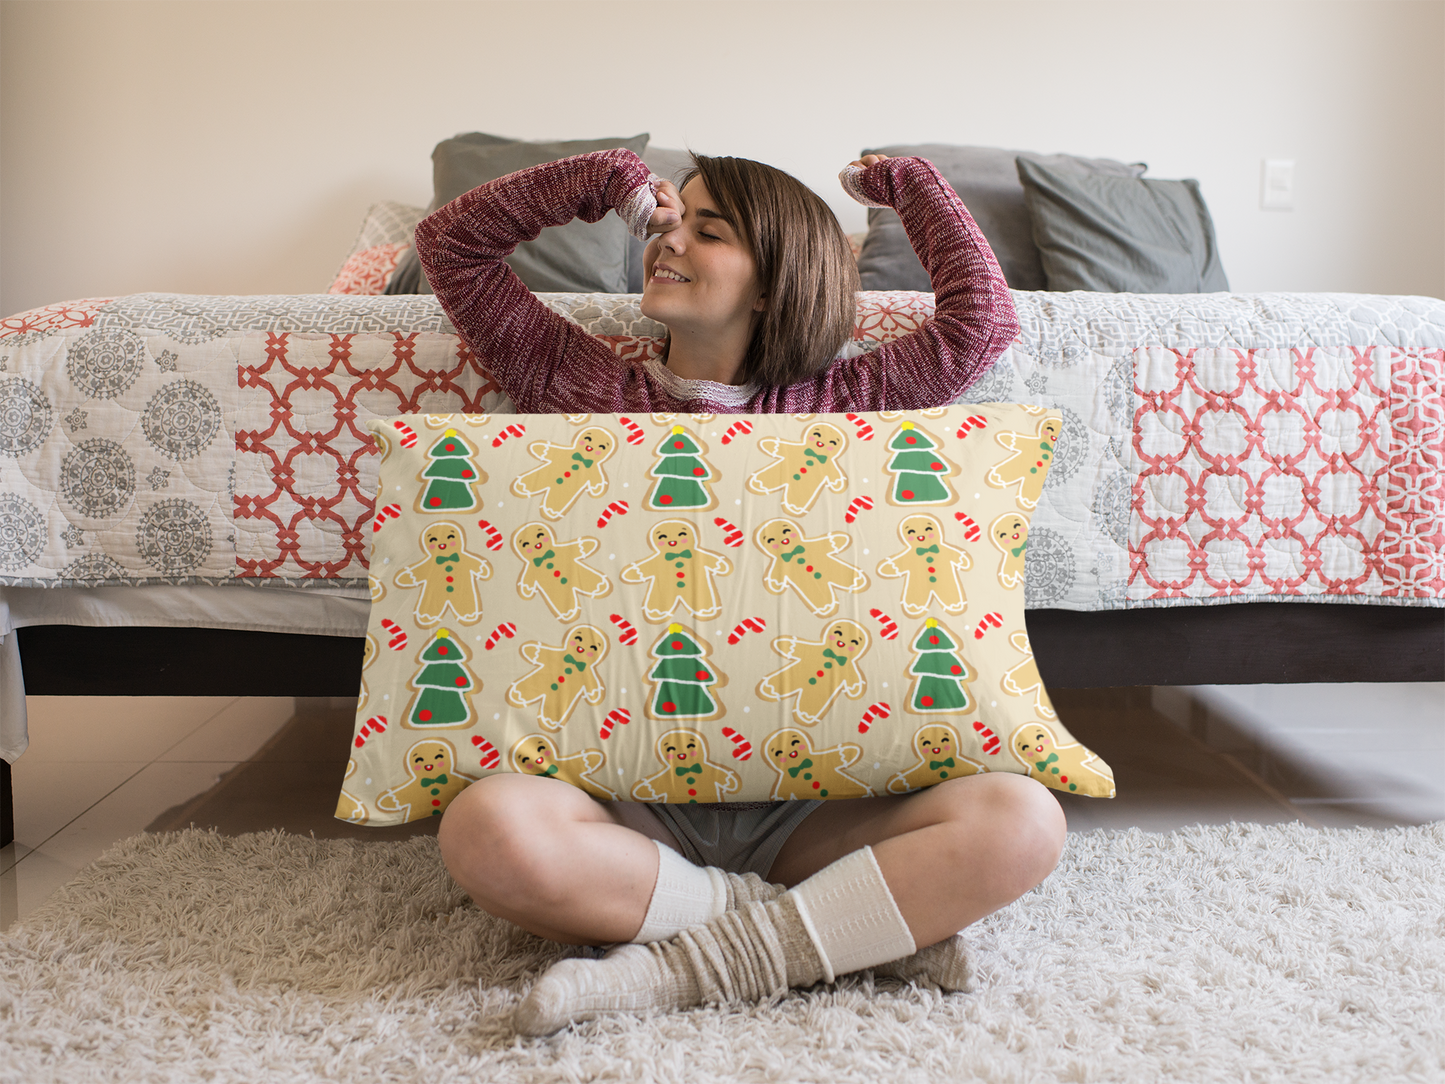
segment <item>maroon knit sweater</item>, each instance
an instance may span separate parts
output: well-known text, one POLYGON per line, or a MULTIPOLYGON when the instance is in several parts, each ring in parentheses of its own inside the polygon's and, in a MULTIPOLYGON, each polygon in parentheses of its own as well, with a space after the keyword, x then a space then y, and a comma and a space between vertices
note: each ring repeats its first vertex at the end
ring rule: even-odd
POLYGON ((543 228, 580 218, 593 223, 615 208, 637 235, 655 207, 647 167, 632 151, 618 149, 582 155, 522 170, 473 189, 422 220, 414 233, 419 260, 440 302, 460 334, 523 413, 653 412, 786 413, 916 409, 948 404, 987 371, 1019 331, 1007 284, 990 248, 960 199, 929 161, 917 158, 892 158, 866 169, 854 181, 869 201, 896 209, 932 282, 936 300, 936 315, 918 330, 853 359, 839 358, 815 378, 780 387, 735 386, 677 377, 656 360, 622 362, 608 345, 544 306, 503 262, 519 243, 536 238, 543 228))

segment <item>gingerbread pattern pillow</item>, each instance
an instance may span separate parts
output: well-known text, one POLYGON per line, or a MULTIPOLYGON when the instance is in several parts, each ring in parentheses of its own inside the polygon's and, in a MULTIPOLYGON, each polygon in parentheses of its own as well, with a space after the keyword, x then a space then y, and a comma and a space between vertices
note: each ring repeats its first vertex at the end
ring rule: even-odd
POLYGON ((801 415, 412 415, 369 423, 382 455, 370 570, 373 602, 352 753, 336 816, 384 826, 439 815, 462 788, 488 773, 507 771, 558 778, 608 801, 732 802, 902 794, 962 775, 991 771, 1025 773, 1061 791, 1112 797, 1112 772, 1059 721, 1034 663, 1023 615, 1029 519, 1046 477, 1062 419, 1044 408, 990 403, 908 412, 801 415))

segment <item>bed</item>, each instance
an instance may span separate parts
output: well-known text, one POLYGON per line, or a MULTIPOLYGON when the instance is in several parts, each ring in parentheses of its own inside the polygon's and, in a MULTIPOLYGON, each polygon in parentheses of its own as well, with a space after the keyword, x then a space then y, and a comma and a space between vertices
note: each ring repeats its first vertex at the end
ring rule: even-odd
MULTIPOLYGON (((364 231, 334 294, 227 297, 145 294, 55 304, 0 321, 0 754, 11 762, 26 748, 24 694, 355 695, 368 605, 367 556, 378 464, 364 422, 397 413, 509 413, 512 408, 430 295, 380 295, 406 247, 407 215, 390 214, 391 234, 364 231)), ((1039 671, 1051 687, 1328 681, 1438 681, 1445 677, 1445 301, 1421 297, 1315 294, 1156 293, 1015 290, 1022 331, 997 364, 961 401, 1021 401, 1059 409, 1066 422, 1031 529, 1026 601, 1039 671)), ((636 293, 542 293, 553 310, 607 340, 621 360, 657 355, 664 329, 640 314, 636 293)), ((865 290, 849 352, 864 352, 928 320, 933 295, 915 290, 865 290)), ((12 838, 8 763, 2 764, 0 842, 12 838)))

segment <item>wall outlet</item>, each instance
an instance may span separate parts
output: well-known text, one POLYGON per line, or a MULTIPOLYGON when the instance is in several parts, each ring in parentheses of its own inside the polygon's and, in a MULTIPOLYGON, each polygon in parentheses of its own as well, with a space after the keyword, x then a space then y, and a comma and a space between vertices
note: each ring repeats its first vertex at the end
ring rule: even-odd
POLYGON ((1261 209, 1284 210, 1293 210, 1293 186, 1294 160, 1264 160, 1262 172, 1261 209))

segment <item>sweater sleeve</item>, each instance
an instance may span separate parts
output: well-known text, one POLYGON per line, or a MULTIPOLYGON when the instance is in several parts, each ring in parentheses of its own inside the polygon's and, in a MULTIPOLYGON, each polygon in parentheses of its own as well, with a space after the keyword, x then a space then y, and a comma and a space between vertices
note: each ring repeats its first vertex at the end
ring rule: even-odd
POLYGON ((794 411, 921 409, 950 403, 988 370, 1018 334, 1019 326, 1007 283, 988 244, 961 200, 931 163, 921 158, 891 158, 845 176, 845 188, 865 202, 896 209, 922 265, 928 270, 935 294, 935 316, 916 331, 855 358, 838 360, 813 380, 771 390, 763 398, 777 403, 760 409, 794 411))
POLYGON ((520 243, 536 238, 543 228, 581 218, 594 223, 616 208, 634 235, 642 236, 656 203, 647 166, 630 150, 618 149, 590 153, 521 170, 474 188, 423 219, 414 231, 418 258, 440 303, 457 330, 522 412, 615 410, 639 375, 618 360, 609 347, 543 305, 504 262, 520 243))

